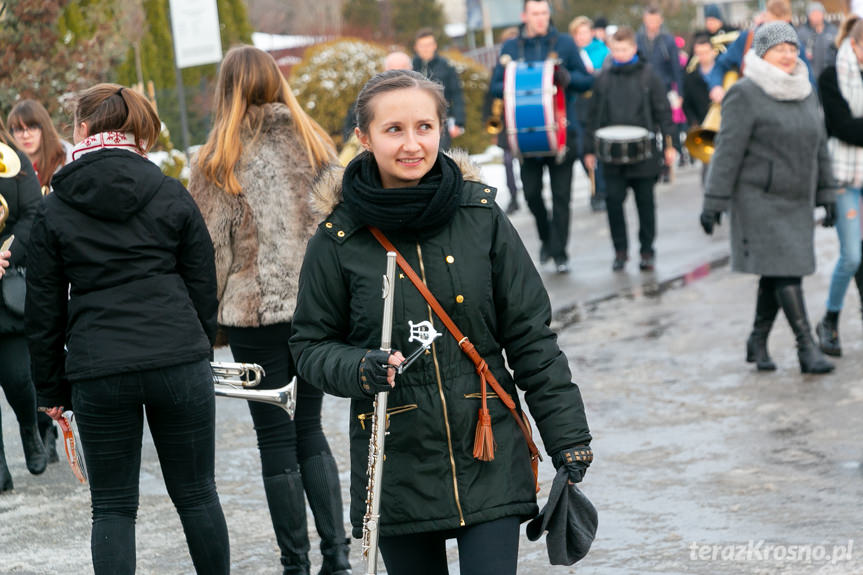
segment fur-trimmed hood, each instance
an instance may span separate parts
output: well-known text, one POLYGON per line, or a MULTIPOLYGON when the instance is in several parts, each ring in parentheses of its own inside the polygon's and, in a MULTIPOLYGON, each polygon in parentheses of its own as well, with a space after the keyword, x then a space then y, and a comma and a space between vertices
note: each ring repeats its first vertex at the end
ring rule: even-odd
MULTIPOLYGON (((321 218, 328 216, 342 201, 342 183, 344 168, 335 166, 320 173, 314 184, 310 196, 311 209, 321 218)), ((458 165, 465 181, 481 182, 481 175, 480 168, 470 160, 469 154, 465 150, 453 149, 445 153, 458 165)))

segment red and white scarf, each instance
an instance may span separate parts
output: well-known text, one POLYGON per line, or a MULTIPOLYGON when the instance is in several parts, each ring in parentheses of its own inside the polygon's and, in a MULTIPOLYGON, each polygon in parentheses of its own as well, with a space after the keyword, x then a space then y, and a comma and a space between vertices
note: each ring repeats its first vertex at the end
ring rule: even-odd
POLYGON ((90 135, 73 147, 72 153, 72 161, 76 160, 85 154, 103 149, 123 149, 145 157, 140 151, 135 144, 134 134, 114 131, 108 131, 90 135))

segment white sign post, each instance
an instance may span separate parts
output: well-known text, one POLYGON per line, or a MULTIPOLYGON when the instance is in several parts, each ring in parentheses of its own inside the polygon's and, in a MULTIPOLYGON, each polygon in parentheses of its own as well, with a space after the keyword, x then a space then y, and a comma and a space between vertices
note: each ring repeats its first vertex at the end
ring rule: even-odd
POLYGON ((181 69, 207 64, 220 62, 222 58, 222 51, 219 20, 216 0, 170 0, 171 22, 176 66, 181 69))
POLYGON ((189 149, 189 138, 184 85, 181 70, 185 68, 220 62, 222 58, 219 17, 216 0, 169 0, 171 28, 175 58, 175 71, 180 111, 184 153, 189 149))

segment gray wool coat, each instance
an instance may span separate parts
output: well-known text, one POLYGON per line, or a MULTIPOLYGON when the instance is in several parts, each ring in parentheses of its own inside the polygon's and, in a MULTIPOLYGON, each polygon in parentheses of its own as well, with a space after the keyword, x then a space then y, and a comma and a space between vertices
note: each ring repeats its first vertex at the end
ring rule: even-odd
POLYGON ((814 207, 836 200, 824 126, 815 91, 802 100, 782 101, 772 98, 750 78, 744 77, 729 89, 722 103, 722 121, 705 186, 704 210, 730 211, 732 270, 760 275, 801 277, 815 272, 814 237, 814 207))

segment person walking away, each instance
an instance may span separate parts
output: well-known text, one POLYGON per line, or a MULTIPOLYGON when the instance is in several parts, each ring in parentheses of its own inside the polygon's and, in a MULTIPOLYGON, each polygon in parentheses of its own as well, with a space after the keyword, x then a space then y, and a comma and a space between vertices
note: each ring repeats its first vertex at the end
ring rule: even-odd
MULTIPOLYGON (((19 424, 19 430, 27 468, 31 474, 38 475, 45 471, 48 459, 37 425, 37 409, 36 394, 30 373, 30 362, 25 331, 24 311, 10 306, 0 294, 0 384, 19 424)), ((19 149, 16 142, 0 118, 0 141, 12 150, 20 164, 20 170, 12 177, 0 178, 0 194, 6 206, 6 219, 0 225, 0 245, 4 245, 13 236, 12 243, 4 253, 1 261, 5 264, 0 269, 0 288, 6 271, 26 268, 28 261, 31 228, 41 199, 38 180, 26 153, 19 149)), ((14 489, 13 478, 6 461, 2 430, 0 426, 0 493, 14 489)), ((4 158, 7 171, 13 161, 4 158)))
POLYGON ((818 204, 827 210, 826 225, 832 224, 835 203, 834 184, 825 131, 817 97, 809 81, 807 67, 799 57, 799 41, 796 32, 789 24, 780 21, 762 25, 755 32, 751 49, 746 54, 743 78, 731 86, 722 103, 722 119, 715 152, 710 163, 700 220, 705 232, 711 234, 723 211, 728 211, 731 222, 731 269, 760 276, 753 328, 746 345, 746 360, 755 363, 759 372, 777 369, 767 350, 767 339, 778 311, 782 309, 795 335, 800 368, 803 373, 823 374, 833 370, 834 365, 825 359, 813 338, 805 307, 801 278, 815 271, 813 211, 818 204))
MULTIPOLYGON (((60 138, 46 109, 38 101, 26 99, 18 102, 12 109, 7 118, 7 123, 18 145, 28 156, 38 177, 43 196, 51 191, 50 183, 52 176, 71 160, 72 145, 60 138)), ((59 461, 56 445, 58 433, 53 421, 46 413, 39 412, 37 416, 39 431, 47 452, 49 464, 59 461)))
POLYGON ((354 537, 362 536, 374 395, 388 390, 388 431, 380 501, 379 548, 389 575, 427 575, 447 573, 446 539, 457 539, 461 572, 477 575, 515 575, 517 567, 520 523, 537 514, 535 482, 527 439, 500 399, 505 391, 519 413, 517 387, 526 391, 527 404, 553 462, 573 482, 580 482, 593 456, 580 388, 572 382, 569 365, 549 327, 550 305, 544 286, 514 227, 494 200, 495 190, 479 181, 479 171, 462 152, 449 156, 439 151, 440 134, 446 117, 446 104, 439 85, 414 72, 394 71, 376 75, 364 86, 357 101, 358 132, 365 151, 344 170, 333 170, 320 179, 314 193, 316 211, 327 215, 308 244, 301 275, 291 343, 299 374, 333 395, 351 398, 350 418, 351 486, 351 519, 354 537), (446 331, 412 281, 402 273, 395 279, 392 338, 393 353, 381 351, 382 308, 381 287, 388 251, 373 235, 372 226, 397 250, 462 330, 499 384, 497 398, 483 392, 477 368, 454 337, 445 332, 401 375, 386 366, 401 364, 411 345, 408 321, 428 320, 436 330, 446 331), (480 417, 493 418, 493 430, 483 426, 480 443, 475 442, 480 417))
POLYGON ((645 129, 651 150, 650 157, 627 164, 613 163, 604 158, 602 167, 607 189, 606 209, 615 255, 612 267, 613 271, 622 271, 628 259, 628 237, 623 205, 629 188, 633 189, 639 217, 640 265, 641 271, 654 271, 656 258, 654 245, 656 221, 654 187, 663 165, 667 166, 673 163, 676 155, 673 145, 678 133, 671 120, 671 112, 664 85, 649 63, 638 56, 635 33, 629 27, 621 27, 613 34, 611 42, 612 65, 605 68, 595 82, 585 142, 586 150, 586 162, 590 168, 597 163, 595 140, 597 130, 609 126, 633 126, 645 129), (655 145, 657 129, 662 145, 655 145))
POLYGON ((448 115, 446 128, 442 133, 441 147, 445 150, 449 149, 455 139, 463 134, 466 123, 465 106, 462 86, 456 69, 444 58, 437 53, 437 44, 433 30, 429 28, 422 28, 416 33, 414 47, 415 55, 412 62, 413 70, 422 74, 426 77, 441 84, 444 88, 444 92, 448 103, 448 115))
MULTIPOLYGON (((194 162, 189 191, 201 210, 214 243, 218 292, 218 323, 226 332, 235 361, 261 364, 266 374, 257 388, 274 389, 287 385, 296 374, 296 364, 288 346, 297 294, 300 267, 308 238, 313 234, 317 221, 307 199, 318 172, 336 161, 334 147, 328 135, 302 109, 272 56, 252 46, 232 47, 223 60, 216 89, 214 127, 194 162)), ((248 401, 258 443, 264 489, 285 575, 309 573, 309 542, 306 521, 306 497, 313 512, 323 558, 322 575, 344 575, 350 572, 349 541, 345 536, 338 469, 321 425, 322 392, 304 377, 297 378, 297 404, 293 421, 280 407, 248 401)))
POLYGON ((807 59, 810 63, 814 77, 818 79, 826 68, 834 64, 838 46, 836 39, 838 31, 835 25, 825 21, 825 8, 820 2, 810 2, 807 8, 807 15, 806 22, 798 28, 801 44, 807 59))
POLYGON ((860 265, 863 248, 861 244, 861 186, 863 182, 863 75, 863 20, 853 15, 845 20, 837 38, 839 47, 835 65, 827 66, 819 78, 819 91, 823 108, 834 177, 840 187, 836 196, 836 215, 835 222, 840 252, 831 279, 824 318, 816 325, 816 332, 822 352, 832 356, 841 356, 842 352, 839 335, 839 317, 848 285, 854 276, 863 302, 863 272, 860 265))
MULTIPOLYGON (((501 49, 501 59, 531 62, 540 62, 554 56, 561 62, 555 69, 555 82, 559 89, 565 89, 567 124, 565 153, 560 157, 525 157, 520 159, 522 185, 526 202, 534 217, 541 242, 540 265, 553 259, 557 273, 568 273, 570 269, 567 247, 568 243, 570 218, 570 204, 574 162, 580 155, 581 126, 577 120, 576 95, 590 89, 594 79, 587 71, 569 34, 559 34, 551 22, 549 0, 524 0, 519 36, 504 43, 501 49), (542 197, 544 168, 548 168, 552 199, 552 212, 550 218, 542 197)), ((492 74, 489 88, 492 98, 503 98, 504 64, 499 61, 492 74)))
POLYGON ((84 452, 92 502, 91 552, 95 574, 132 574, 136 570, 135 537, 144 413, 155 445, 167 491, 180 517, 194 567, 198 573, 225 574, 230 570, 229 535, 215 485, 215 396, 209 359, 216 332, 216 281, 212 244, 200 213, 182 183, 166 176, 145 155, 160 134, 161 122, 150 102, 133 90, 114 84, 98 84, 80 93, 75 104, 73 161, 52 177, 54 192, 45 197, 34 222, 28 256, 26 325, 39 406, 56 420, 69 408, 74 411, 84 452))

